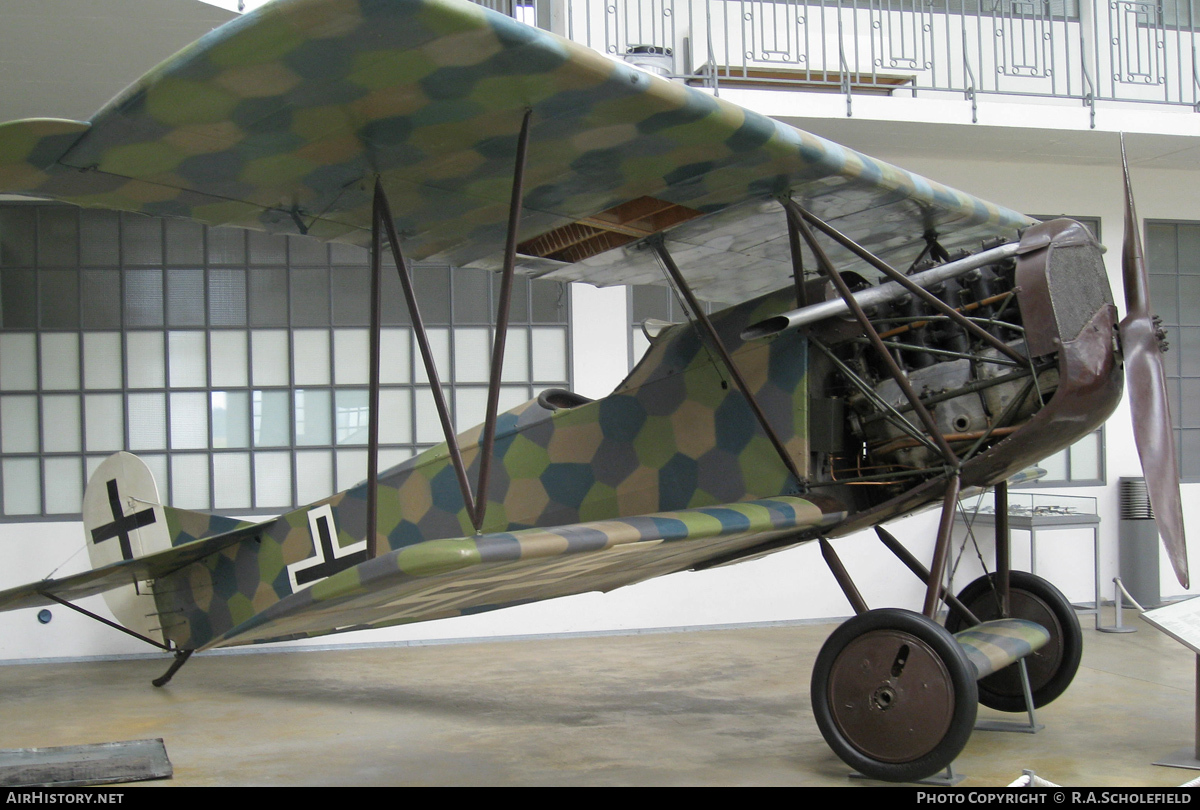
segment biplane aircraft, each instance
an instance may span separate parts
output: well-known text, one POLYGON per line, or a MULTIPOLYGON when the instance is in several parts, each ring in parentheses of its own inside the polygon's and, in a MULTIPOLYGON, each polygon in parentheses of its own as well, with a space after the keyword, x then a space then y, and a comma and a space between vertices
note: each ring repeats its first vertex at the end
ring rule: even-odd
POLYGON ((1041 706, 1066 690, 1079 664, 1081 635, 1072 607, 1047 581, 1009 569, 1007 531, 999 522, 996 570, 954 596, 942 587, 955 505, 963 488, 996 486, 1001 516, 1008 478, 1092 431, 1116 408, 1129 373, 1136 430, 1161 531, 1181 582, 1188 582, 1178 482, 1155 325, 1130 194, 1123 255, 1128 315, 1119 325, 1099 247, 1082 225, 1065 219, 1040 223, 461 0, 277 0, 218 29, 157 68, 87 121, 23 120, 0 125, 0 192, 370 245, 374 286, 369 476, 362 485, 259 524, 165 506, 144 463, 120 452, 96 470, 82 505, 93 569, 0 592, 0 610, 66 604, 103 591, 123 628, 177 655, 161 686, 194 651, 435 619, 619 586, 678 571, 725 565, 816 540, 857 614, 834 631, 817 658, 810 692, 818 724, 835 753, 865 775, 910 781, 946 768, 970 737, 978 703, 1018 712, 1027 706, 1015 662, 1026 657, 1033 702, 1041 706), (658 330, 644 359, 609 396, 594 401, 557 389, 506 413, 497 413, 509 290, 515 273, 601 285, 669 283, 686 304, 691 321, 658 330), (497 271, 502 279, 487 415, 483 426, 454 436, 407 269, 418 258, 497 271), (380 279, 387 251, 398 270, 447 441, 387 471, 377 470, 380 279), (927 585, 923 612, 868 608, 827 540, 872 527, 927 585), (881 525, 922 507, 942 507, 934 558, 927 565, 911 557, 881 525), (710 318, 700 300, 732 303, 710 318))

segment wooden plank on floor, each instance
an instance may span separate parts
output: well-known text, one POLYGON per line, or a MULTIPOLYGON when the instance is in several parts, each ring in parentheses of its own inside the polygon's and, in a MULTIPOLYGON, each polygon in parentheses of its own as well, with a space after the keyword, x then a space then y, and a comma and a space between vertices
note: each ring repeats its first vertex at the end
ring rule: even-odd
POLYGON ((0 749, 0 786, 79 786, 171 778, 173 771, 162 739, 141 740, 46 748, 0 749))

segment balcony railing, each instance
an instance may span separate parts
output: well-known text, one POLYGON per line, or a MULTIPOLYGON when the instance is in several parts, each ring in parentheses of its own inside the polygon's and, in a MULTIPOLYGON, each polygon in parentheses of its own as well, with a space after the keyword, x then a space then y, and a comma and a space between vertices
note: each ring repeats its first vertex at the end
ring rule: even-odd
POLYGON ((854 95, 875 94, 923 96, 954 93, 971 102, 973 108, 984 95, 1076 100, 1094 110, 1097 101, 1135 102, 1189 107, 1200 113, 1200 66, 1197 61, 1200 0, 828 0, 814 3, 801 0, 479 0, 482 4, 560 34, 616 58, 635 62, 663 75, 704 87, 775 87, 844 93, 849 115, 854 95))

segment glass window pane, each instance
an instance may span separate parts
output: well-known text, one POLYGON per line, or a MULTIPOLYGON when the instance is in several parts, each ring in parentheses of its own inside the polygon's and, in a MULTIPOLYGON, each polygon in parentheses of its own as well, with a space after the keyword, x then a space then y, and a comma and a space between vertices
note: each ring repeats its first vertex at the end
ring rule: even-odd
POLYGON ((412 442, 412 426, 411 393, 407 388, 380 390, 380 444, 406 444, 412 442))
POLYGON ((531 399, 531 394, 529 386, 506 385, 501 387, 498 402, 498 413, 504 413, 513 409, 527 402, 531 399))
POLYGON ((41 513, 41 493, 38 459, 5 459, 0 466, 0 472, 3 476, 3 501, 4 513, 9 516, 22 515, 35 515, 41 513))
POLYGON ((44 486, 46 505, 46 514, 77 514, 81 512, 83 488, 82 459, 75 457, 70 458, 48 458, 44 460, 44 486))
MULTIPOLYGON (((512 297, 510 307, 510 323, 519 324, 527 324, 530 320, 530 294, 531 284, 535 285, 540 282, 531 282, 527 276, 518 275, 513 278, 512 297)), ((498 298, 499 282, 498 277, 494 283, 498 298)), ((493 313, 496 307, 492 307, 493 313)))
MULTIPOLYGON (((370 325, 370 271, 363 267, 334 267, 332 271, 332 317, 334 325, 370 325)), ((397 302, 390 306, 403 306, 403 302, 397 302)))
MULTIPOLYGON (((334 362, 333 366, 336 385, 366 385, 369 381, 370 339, 369 331, 361 329, 336 329, 334 333, 334 362)), ((381 360, 381 368, 391 360, 383 356, 381 360)))
POLYGON ((204 261, 204 227, 201 223, 180 219, 165 219, 166 259, 169 265, 201 265, 204 261))
POLYGON ((381 335, 380 379, 383 384, 396 383, 407 383, 411 381, 411 332, 406 329, 383 329, 381 335))
MULTIPOLYGON (((482 423, 486 417, 487 394, 487 388, 472 386, 458 386, 455 390, 455 427, 457 432, 462 432, 482 423)), ((422 430, 422 435, 426 435, 422 430)))
POLYGON ((209 227, 207 231, 208 251, 208 260, 210 265, 244 265, 246 261, 246 230, 230 227, 209 227))
POLYGON ((1179 224, 1178 229, 1178 241, 1179 273, 1184 274, 1200 274, 1200 224, 1179 224))
POLYGON ((242 387, 248 385, 248 371, 247 332, 241 331, 218 330, 210 333, 211 356, 210 361, 210 372, 213 387, 242 387))
POLYGON ((1189 378, 1176 381, 1180 392, 1179 399, 1171 399, 1171 414, 1176 425, 1188 428, 1200 428, 1200 379, 1189 378))
POLYGON ((411 448, 381 448, 379 455, 379 469, 384 473, 415 455, 411 448))
POLYGON ((24 328, 36 328, 37 303, 36 280, 35 272, 31 269, 0 269, 0 325, 7 329, 24 328))
POLYGON ((250 394, 246 391, 213 391, 210 396, 213 432, 212 448, 233 448, 250 447, 250 394))
POLYGON ((326 389, 296 389, 295 394, 295 407, 294 412, 296 444, 302 446, 331 445, 331 416, 330 391, 326 389))
POLYGON ((126 334, 127 372, 129 388, 165 388, 164 349, 163 332, 130 332, 126 334))
POLYGON ((293 326, 327 326, 330 322, 330 305, 329 272, 326 268, 292 269, 290 281, 291 304, 291 322, 293 326))
POLYGON ((335 419, 336 441, 338 445, 359 444, 366 444, 369 418, 368 410, 369 400, 367 390, 350 390, 344 389, 335 391, 335 419))
MULTIPOLYGON (((415 423, 416 431, 416 442, 420 444, 435 444, 445 441, 432 392, 430 386, 422 386, 415 389, 413 393, 413 402, 416 413, 415 423)), ((454 404, 454 392, 443 385, 443 390, 448 408, 454 404)), ((473 426, 467 423, 464 428, 473 426)))
POLYGON ((162 234, 162 220, 152 217, 136 214, 126 213, 121 216, 121 245, 123 262, 127 265, 159 266, 163 265, 162 234))
POLYGON ((197 331, 169 332, 168 340, 170 368, 169 383, 171 388, 203 387, 207 386, 207 356, 206 333, 197 331))
MULTIPOLYGON (((459 328, 454 331, 454 353, 455 357, 454 378, 455 382, 488 382, 490 373, 491 351, 491 342, 488 328, 459 328)), ((443 370, 439 369, 439 374, 445 378, 443 370)))
POLYGON ((287 265, 287 236, 250 230, 248 234, 249 248, 249 263, 256 265, 287 265))
POLYGON ((544 382, 567 381, 568 377, 567 366, 567 351, 566 330, 561 328, 533 328, 532 333, 532 380, 544 382))
POLYGON ((426 325, 447 325, 451 323, 450 300, 449 268, 445 266, 418 266, 413 267, 412 273, 416 299, 419 303, 422 317, 426 325))
POLYGON ((215 268, 208 271, 208 299, 210 324, 214 326, 244 326, 247 322, 246 286, 246 275, 243 269, 219 269, 215 268))
POLYGON ((323 450, 319 451, 305 451, 296 453, 297 501, 302 504, 311 503, 326 498, 335 493, 333 471, 332 451, 323 450))
POLYGON ((157 269, 128 269, 124 271, 125 281, 125 314, 126 324, 130 326, 161 326, 163 322, 163 286, 162 271, 157 269))
POLYGON ((37 390, 36 337, 34 333, 9 333, 0 335, 0 391, 37 390))
POLYGON ((453 271, 454 284, 453 288, 454 318, 456 324, 487 324, 492 321, 493 313, 489 298, 489 270, 457 269, 453 271))
POLYGON ((209 463, 207 454, 182 454, 171 457, 172 477, 172 496, 171 505, 177 508, 194 509, 210 509, 209 486, 209 463))
POLYGON ((251 483, 249 454, 241 453, 219 453, 213 455, 213 509, 242 509, 251 507, 251 483))
POLYGON ((328 255, 326 243, 314 238, 294 235, 288 237, 289 261, 292 266, 315 266, 328 264, 328 255))
POLYGON ((158 454, 147 454, 139 456, 150 471, 155 483, 155 492, 160 497, 165 497, 168 492, 169 480, 169 465, 167 456, 158 454))
POLYGON ((501 379, 505 382, 521 382, 529 380, 529 332, 525 327, 509 328, 507 332, 503 369, 501 379))
POLYGON ((254 453, 254 472, 255 504, 256 508, 278 508, 292 505, 291 482, 291 454, 282 452, 268 453, 254 453))
POLYGON ((1083 438, 1069 449, 1071 481, 1075 482, 1093 480, 1099 480, 1103 478, 1101 465, 1102 451, 1101 433, 1097 431, 1083 438))
POLYGON ((40 325, 44 328, 80 328, 79 273, 74 269, 44 269, 39 272, 40 284, 39 306, 40 312, 40 325))
POLYGON ((129 394, 127 407, 128 421, 129 449, 134 451, 143 450, 165 449, 167 437, 166 426, 166 408, 165 395, 158 393, 143 393, 141 394, 129 394))
POLYGON ((171 448, 176 449, 203 449, 209 446, 208 424, 209 396, 206 392, 170 393, 171 448))
POLYGON ((254 391, 252 395, 252 422, 254 443, 255 447, 272 446, 285 446, 291 444, 290 425, 291 421, 290 406, 290 392, 286 390, 270 390, 266 391, 254 391))
POLYGON ((78 263, 78 217, 76 208, 64 206, 38 206, 38 262, 41 267, 75 267, 78 263))
POLYGON ((1068 450, 1063 450, 1039 462, 1037 466, 1046 470, 1046 475, 1040 480, 1047 481, 1064 481, 1068 480, 1068 469, 1067 465, 1068 457, 1068 450))
POLYGON ((83 306, 79 315, 82 328, 119 328, 121 324, 121 298, 120 271, 116 269, 86 269, 81 272, 82 296, 83 306))
POLYGON ((119 389, 122 384, 122 359, 121 334, 117 332, 84 332, 83 337, 84 363, 84 387, 90 389, 119 389))
POLYGON ((251 333, 252 361, 252 379, 255 386, 289 385, 290 381, 289 370, 290 366, 288 348, 288 332, 281 330, 257 330, 251 333))
POLYGON ((0 267, 33 267, 35 260, 36 208, 32 206, 8 206, 0 210, 0 267))
POLYGON ((37 397, 32 395, 0 397, 0 451, 7 453, 37 453, 39 440, 38 429, 39 423, 37 397))
POLYGON ((79 213, 80 223, 80 243, 81 263, 86 266, 117 266, 120 262, 120 237, 119 216, 118 212, 96 209, 81 209, 79 213))
POLYGON ((288 322, 287 272, 285 268, 266 268, 254 267, 249 272, 249 322, 255 326, 287 326, 288 322))
POLYGON ((1188 325, 1195 325, 1200 324, 1200 309, 1197 305, 1200 301, 1200 275, 1180 275, 1178 279, 1179 289, 1179 324, 1188 325))
POLYGON ((54 390, 79 389, 79 333, 43 333, 40 340, 41 354, 40 358, 43 389, 54 390))
POLYGON ((204 271, 199 268, 173 268, 167 271, 167 323, 174 326, 204 326, 206 312, 204 271))
POLYGON ((90 452, 102 451, 114 452, 123 448, 125 444, 124 433, 124 400, 122 394, 90 394, 85 396, 85 425, 86 449, 90 452))
POLYGON ((77 452, 81 451, 80 434, 80 404, 78 395, 49 395, 42 398, 43 447, 46 452, 77 452))
MULTIPOLYGON (((427 336, 437 373, 441 381, 446 383, 450 378, 450 351, 449 330, 443 329, 426 329, 427 336)), ((428 383, 428 378, 425 372, 425 366, 418 347, 414 346, 414 381, 420 383, 428 383)))
POLYGON ((330 381, 329 344, 329 332, 325 330, 297 330, 292 333, 294 342, 294 362, 293 377, 295 385, 328 385, 330 381))
POLYGON ((363 450, 338 450, 336 454, 336 469, 337 479, 336 486, 339 491, 345 491, 364 481, 367 473, 367 452, 363 450))

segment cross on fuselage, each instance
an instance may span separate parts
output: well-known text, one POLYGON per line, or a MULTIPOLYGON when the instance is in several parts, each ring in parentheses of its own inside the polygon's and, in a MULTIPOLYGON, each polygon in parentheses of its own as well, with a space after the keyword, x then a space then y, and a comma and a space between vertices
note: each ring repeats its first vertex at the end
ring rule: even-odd
POLYGON ((335 557, 334 541, 329 524, 329 519, 323 514, 316 518, 318 533, 317 543, 319 547, 318 554, 323 561, 297 572, 295 578, 298 585, 306 585, 317 580, 322 579, 365 561, 367 557, 366 549, 340 557, 335 557))
POLYGON ((95 528, 91 531, 93 543, 99 543, 114 537, 119 538, 122 560, 134 559, 129 532, 155 522, 154 509, 148 509, 126 516, 121 505, 117 482, 114 478, 107 482, 108 499, 113 517, 113 522, 95 528))

